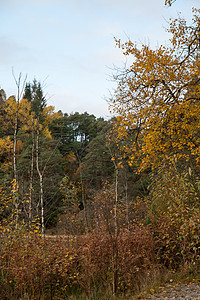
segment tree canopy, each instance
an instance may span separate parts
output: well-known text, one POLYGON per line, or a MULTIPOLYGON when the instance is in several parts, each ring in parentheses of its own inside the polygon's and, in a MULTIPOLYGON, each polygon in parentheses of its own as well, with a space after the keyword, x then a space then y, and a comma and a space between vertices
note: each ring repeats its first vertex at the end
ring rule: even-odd
POLYGON ((118 87, 111 101, 111 108, 113 112, 117 114, 118 127, 117 125, 118 136, 121 140, 126 139, 130 130, 134 130, 136 133, 132 141, 131 147, 121 146, 128 156, 131 165, 140 155, 140 165, 141 169, 145 168, 150 165, 155 166, 159 165, 165 157, 175 155, 178 159, 193 160, 199 163, 200 151, 199 141, 200 108, 199 104, 200 94, 200 86, 199 82, 200 74, 200 54, 199 31, 200 25, 199 10, 194 9, 193 25, 188 25, 185 20, 180 17, 170 22, 169 33, 171 33, 170 46, 167 47, 162 45, 155 50, 151 49, 148 45, 137 46, 137 44, 130 41, 126 42, 120 46, 124 55, 132 57, 132 64, 120 74, 115 77, 118 83, 118 87))

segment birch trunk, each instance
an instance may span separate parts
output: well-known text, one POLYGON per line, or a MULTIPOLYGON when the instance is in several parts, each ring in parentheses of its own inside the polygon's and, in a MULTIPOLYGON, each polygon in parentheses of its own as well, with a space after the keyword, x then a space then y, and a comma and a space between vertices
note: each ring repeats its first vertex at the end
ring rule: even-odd
POLYGON ((30 186, 29 203, 29 227, 32 221, 32 198, 33 182, 33 178, 34 162, 34 154, 35 148, 34 131, 34 125, 32 125, 32 151, 31 162, 30 179, 30 186))
MULTIPOLYGON (((15 214, 15 226, 17 227, 19 215, 19 207, 18 209, 19 203, 19 198, 17 194, 18 188, 17 170, 16 159, 16 155, 17 137, 18 119, 18 114, 19 100, 19 96, 17 96, 17 104, 15 118, 14 136, 13 154, 13 161, 14 179, 14 183, 13 192, 14 198, 15 214)), ((18 95, 19 93, 19 88, 18 90, 18 95)))
POLYGON ((39 176, 40 188, 40 197, 41 215, 41 231, 43 237, 44 235, 44 208, 43 191, 43 175, 41 171, 40 172, 39 163, 39 118, 38 116, 37 123, 37 128, 36 145, 36 163, 37 171, 39 176))
POLYGON ((16 101, 17 103, 15 117, 14 134, 13 139, 14 137, 13 152, 13 163, 14 179, 14 183, 13 194, 14 198, 15 214, 15 219, 16 224, 15 225, 17 228, 19 216, 19 197, 18 193, 19 185, 18 187, 17 168, 16 152, 17 148, 17 140, 18 122, 18 118, 19 104, 20 98, 22 95, 27 77, 27 74, 25 77, 21 91, 20 90, 21 82, 21 78, 22 74, 20 73, 17 81, 14 72, 13 68, 12 70, 13 78, 14 78, 16 86, 17 86, 17 96, 16 101))

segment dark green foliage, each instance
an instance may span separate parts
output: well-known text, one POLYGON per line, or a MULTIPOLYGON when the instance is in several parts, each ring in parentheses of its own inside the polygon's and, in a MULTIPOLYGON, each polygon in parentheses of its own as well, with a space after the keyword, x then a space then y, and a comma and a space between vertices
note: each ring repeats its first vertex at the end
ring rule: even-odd
POLYGON ((51 125, 50 124, 50 128, 52 135, 55 139, 59 139, 59 148, 63 156, 73 151, 78 159, 82 160, 86 153, 86 148, 90 141, 91 142, 93 138, 95 138, 106 122, 101 118, 97 118, 93 115, 89 115, 87 112, 80 114, 78 112, 68 115, 69 114, 64 114, 63 118, 53 121, 51 125))
MULTIPOLYGON (((41 135, 40 139, 39 160, 39 166, 43 173, 44 179, 44 199, 45 219, 47 225, 53 222, 56 223, 52 219, 56 219, 59 211, 59 208, 62 204, 60 191, 59 190, 59 186, 64 174, 62 166, 62 157, 57 147, 57 143, 51 139, 41 135)), ((26 193, 29 193, 30 183, 30 177, 32 149, 32 137, 25 134, 24 135, 22 131, 17 137, 23 142, 23 148, 18 156, 17 165, 18 175, 21 194, 21 198, 25 197, 26 193)), ((33 183, 32 202, 33 213, 36 214, 38 209, 39 199, 39 180, 34 158, 33 183)))
POLYGON ((106 146, 105 138, 105 134, 100 134, 92 140, 89 144, 87 148, 87 153, 84 158, 83 161, 84 166, 83 173, 85 180, 87 180, 90 185, 100 188, 103 181, 107 179, 111 178, 114 170, 110 155, 107 147, 106 146))
POLYGON ((41 83, 34 79, 33 83, 27 83, 25 88, 25 92, 24 93, 23 98, 28 100, 31 104, 32 111, 35 112, 36 117, 38 117, 46 105, 46 101, 42 88, 41 83))

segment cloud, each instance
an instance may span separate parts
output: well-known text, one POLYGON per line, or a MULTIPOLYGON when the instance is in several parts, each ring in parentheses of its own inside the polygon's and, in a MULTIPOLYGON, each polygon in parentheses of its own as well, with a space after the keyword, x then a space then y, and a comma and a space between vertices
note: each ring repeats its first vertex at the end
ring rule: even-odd
POLYGON ((61 89, 57 92, 58 93, 51 96, 48 101, 48 105, 52 105, 55 107, 56 111, 60 110, 64 113, 68 113, 68 114, 76 112, 84 113, 86 111, 91 114, 93 114, 98 117, 103 116, 101 117, 106 117, 105 118, 109 116, 108 107, 108 106, 105 100, 103 100, 102 96, 97 99, 93 93, 90 94, 92 95, 86 95, 81 93, 80 90, 78 92, 67 89, 61 89))
POLYGON ((18 43, 11 39, 4 36, 0 36, 0 42, 1 40, 0 47, 0 63, 1 65, 12 64, 15 60, 21 53, 25 53, 27 49, 26 48, 19 45, 18 43))
POLYGON ((49 99, 57 109, 61 109, 65 112, 78 111, 88 111, 97 115, 106 112, 106 103, 101 99, 112 85, 107 80, 112 72, 112 65, 122 66, 125 58, 122 54, 121 50, 115 47, 113 36, 126 41, 129 35, 132 41, 149 41, 154 45, 163 41, 166 35, 162 26, 165 22, 163 16, 167 19, 170 14, 176 16, 176 12, 194 4, 198 4, 199 0, 177 0, 171 8, 164 7, 164 0, 56 0, 0 0, 1 4, 0 16, 1 30, 5 31, 0 37, 0 62, 1 66, 0 75, 2 88, 15 86, 12 77, 11 69, 13 65, 18 72, 28 73, 30 81, 35 77, 42 80, 49 75, 48 81, 52 86, 48 88, 49 95, 56 95, 49 99))

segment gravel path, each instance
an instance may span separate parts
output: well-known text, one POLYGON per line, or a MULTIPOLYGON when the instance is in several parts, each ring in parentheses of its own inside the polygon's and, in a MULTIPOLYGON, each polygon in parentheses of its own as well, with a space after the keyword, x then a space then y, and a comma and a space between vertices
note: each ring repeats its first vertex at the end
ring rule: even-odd
POLYGON ((165 287, 160 288, 160 291, 155 294, 150 296, 147 298, 145 299, 153 299, 151 300, 164 299, 166 300, 175 299, 185 300, 184 299, 190 300, 188 299, 195 300, 200 300, 200 285, 191 283, 192 284, 184 284, 178 283, 180 284, 171 284, 165 287))

